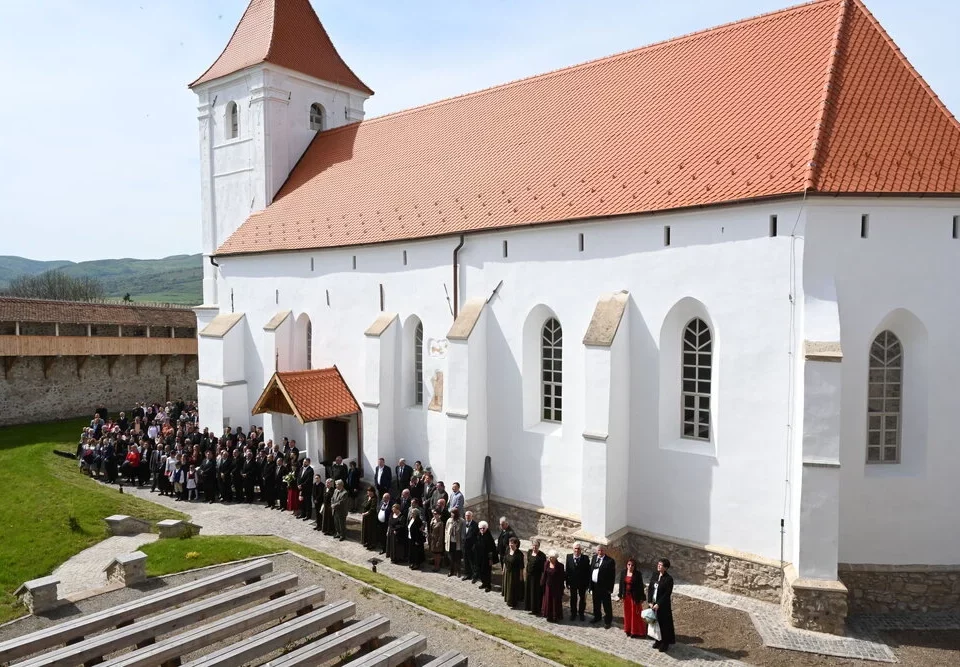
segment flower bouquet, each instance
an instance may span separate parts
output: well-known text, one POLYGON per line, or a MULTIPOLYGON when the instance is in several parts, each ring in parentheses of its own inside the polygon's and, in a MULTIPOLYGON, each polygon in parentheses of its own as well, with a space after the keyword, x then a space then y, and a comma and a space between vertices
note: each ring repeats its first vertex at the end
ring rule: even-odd
POLYGON ((296 486, 296 475, 293 473, 288 473, 283 479, 284 483, 289 487, 293 487, 296 486))
POLYGON ((650 607, 646 607, 641 613, 641 617, 647 624, 647 636, 652 638, 657 641, 661 641, 662 637, 658 622, 657 623, 656 611, 650 607))

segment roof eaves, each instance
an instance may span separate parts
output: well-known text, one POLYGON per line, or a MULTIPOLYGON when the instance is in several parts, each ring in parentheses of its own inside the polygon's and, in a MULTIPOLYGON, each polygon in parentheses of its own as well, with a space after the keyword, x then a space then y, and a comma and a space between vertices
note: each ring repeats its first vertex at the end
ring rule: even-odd
POLYGON ((301 424, 306 424, 305 420, 295 402, 286 388, 283 382, 282 376, 278 373, 275 373, 276 385, 284 396, 292 410, 294 415, 301 424))
MULTIPOLYGON (((459 237, 464 234, 490 234, 556 225, 594 223, 633 216, 638 217, 672 214, 722 207, 745 205, 798 197, 802 196, 805 191, 801 188, 775 193, 744 197, 722 201, 677 206, 670 208, 647 210, 559 219, 515 223, 494 227, 457 229, 415 236, 384 239, 371 242, 358 242, 335 245, 288 248, 273 248, 250 250, 222 250, 226 241, 214 252, 214 257, 246 257, 277 253, 292 253, 381 246, 391 244, 459 237)), ((251 214, 248 219, 264 213, 265 209, 251 214)), ((239 227, 231 236, 240 232, 239 227)))

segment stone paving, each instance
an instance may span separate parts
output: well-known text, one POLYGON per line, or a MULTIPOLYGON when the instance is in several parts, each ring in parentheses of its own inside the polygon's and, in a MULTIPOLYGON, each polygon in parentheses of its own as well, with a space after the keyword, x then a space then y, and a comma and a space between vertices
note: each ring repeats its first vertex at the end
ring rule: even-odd
POLYGON ((58 586, 58 597, 62 598, 73 597, 84 592, 105 588, 108 584, 105 569, 116 555, 137 551, 142 545, 155 541, 159 536, 150 532, 131 536, 113 536, 83 551, 56 568, 52 574, 61 580, 58 586))
MULTIPOLYGON (((690 646, 676 645, 667 655, 653 650, 648 640, 628 638, 616 627, 610 629, 579 623, 550 624, 542 619, 506 607, 497 593, 484 593, 475 586, 441 574, 412 571, 405 566, 383 562, 378 567, 379 571, 400 581, 423 588, 542 630, 621 657, 655 667, 683 663, 693 666, 725 667, 746 664, 690 646)), ((765 645, 792 650, 884 662, 897 662, 892 650, 877 639, 877 630, 892 629, 885 620, 865 619, 864 623, 851 625, 851 636, 841 637, 796 629, 786 625, 778 605, 678 581, 675 590, 678 594, 747 612, 765 645)), ((338 542, 313 530, 311 523, 295 519, 289 513, 267 510, 258 504, 184 503, 152 494, 147 490, 129 488, 125 491, 189 514, 192 521, 202 526, 204 535, 275 535, 324 552, 346 561, 366 565, 372 553, 353 541, 338 542)), ((103 561, 102 569, 116 553, 135 550, 135 546, 116 543, 110 547, 105 546, 113 540, 131 538, 112 538, 92 549, 102 548, 103 555, 96 556, 98 562, 103 561), (113 552, 108 558, 105 552, 112 548, 113 552)), ((88 588, 91 557, 87 556, 91 548, 66 563, 59 570, 72 566, 73 561, 88 562, 87 567, 77 566, 73 570, 87 582, 77 587, 88 588)), ((951 628, 958 618, 931 619, 934 628, 951 628)))
POLYGON ((876 632, 855 631, 844 637, 793 628, 785 623, 780 607, 773 603, 769 603, 703 586, 683 583, 676 583, 674 591, 679 594, 747 612, 764 644, 770 647, 842 657, 884 662, 897 662, 895 655, 889 647, 876 638, 876 632))

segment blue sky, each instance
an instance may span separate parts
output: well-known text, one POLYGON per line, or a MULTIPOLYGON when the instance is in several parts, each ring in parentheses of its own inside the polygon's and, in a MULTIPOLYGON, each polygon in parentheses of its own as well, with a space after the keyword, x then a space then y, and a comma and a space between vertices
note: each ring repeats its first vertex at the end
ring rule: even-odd
MULTIPOLYGON (((248 0, 0 0, 0 79, 6 86, 0 110, 0 224, 3 232, 0 253, 44 259, 152 258, 199 251, 199 188, 196 101, 185 85, 206 69, 223 49, 248 0)), ((377 94, 366 105, 368 117, 406 108, 610 54, 794 4, 791 0, 673 0, 669 2, 614 0, 464 0, 430 1, 364 0, 360 2, 312 1, 343 58, 377 94)), ((954 113, 960 111, 960 55, 960 3, 943 0, 867 0, 867 4, 909 59, 954 113)))

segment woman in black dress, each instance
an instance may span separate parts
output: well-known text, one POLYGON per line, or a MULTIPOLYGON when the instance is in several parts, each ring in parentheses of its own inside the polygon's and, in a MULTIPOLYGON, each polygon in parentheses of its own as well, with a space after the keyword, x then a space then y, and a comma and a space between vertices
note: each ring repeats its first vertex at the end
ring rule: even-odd
POLYGON ((540 549, 540 541, 534 538, 531 542, 532 547, 527 554, 525 566, 525 591, 524 595, 525 609, 535 616, 539 616, 542 610, 543 596, 542 579, 546 557, 540 549))
POLYGON ((373 487, 367 487, 366 498, 360 508, 361 514, 361 542, 368 550, 375 550, 378 546, 378 517, 376 491, 373 487))
POLYGON ((401 514, 399 504, 393 504, 390 515, 387 522, 387 531, 386 556, 394 563, 399 563, 406 560, 406 554, 408 538, 407 520, 401 514))
POLYGON ((491 579, 492 577, 492 565, 498 562, 498 555, 496 543, 490 533, 488 524, 485 520, 478 523, 479 536, 475 546, 475 560, 480 581, 480 588, 489 593, 492 589, 491 579))
POLYGON ((508 544, 508 548, 503 557, 503 574, 502 593, 508 606, 513 608, 522 602, 524 594, 522 580, 524 568, 524 556, 519 547, 519 539, 511 537, 508 544))
MULTIPOLYGON (((317 526, 318 530, 322 530, 325 535, 334 535, 336 531, 334 524, 334 520, 332 506, 332 498, 335 490, 333 479, 326 479, 323 489, 322 496, 322 505, 315 505, 318 517, 317 526)), ((315 488, 319 484, 315 483, 315 488)))
POLYGON ((423 522, 420 516, 420 510, 412 507, 409 512, 410 516, 406 526, 408 533, 408 543, 410 566, 411 569, 419 570, 424 560, 424 550, 425 536, 423 526, 423 522))
POLYGON ((675 628, 672 613, 672 604, 671 600, 673 585, 673 578, 668 572, 670 565, 669 559, 663 558, 657 562, 657 574, 652 577, 648 589, 647 599, 656 613, 657 619, 662 639, 654 642, 653 646, 663 652, 667 652, 669 646, 676 643, 675 628))

